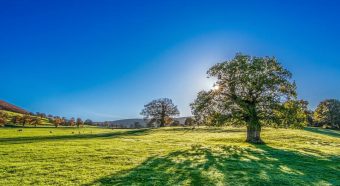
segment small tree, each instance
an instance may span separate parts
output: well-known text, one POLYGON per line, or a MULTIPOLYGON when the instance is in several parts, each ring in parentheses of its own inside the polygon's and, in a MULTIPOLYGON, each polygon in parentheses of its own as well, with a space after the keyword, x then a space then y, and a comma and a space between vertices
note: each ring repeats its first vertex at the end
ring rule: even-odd
POLYGON ((42 118, 46 118, 47 117, 45 113, 40 113, 41 120, 42 118))
POLYGON ((0 117, 0 127, 2 127, 6 124, 6 120, 4 118, 0 117))
POLYGON ((194 124, 194 119, 191 117, 187 117, 189 118, 186 118, 184 125, 185 123, 185 126, 193 126, 194 124))
POLYGON ((19 119, 21 119, 20 123, 21 122, 23 127, 25 127, 25 125, 27 125, 31 124, 31 123, 33 119, 33 117, 29 116, 31 115, 26 114, 24 115, 19 119))
POLYGON ((56 128, 60 125, 61 125, 63 121, 62 118, 58 117, 55 117, 53 121, 53 125, 54 124, 56 128))
POLYGON ((260 135, 262 125, 270 118, 275 117, 274 110, 278 108, 285 101, 296 97, 295 84, 290 81, 291 73, 280 65, 275 58, 267 57, 252 57, 245 55, 237 54, 234 59, 221 63, 215 65, 208 70, 208 75, 217 79, 214 90, 199 93, 198 97, 192 105, 193 113, 199 121, 206 120, 207 116, 218 113, 219 117, 217 121, 221 122, 221 119, 225 119, 223 123, 227 121, 236 121, 247 126, 247 142, 254 143, 262 143, 260 135), (195 115, 203 112, 203 117, 195 115))
POLYGON ((146 117, 144 118, 148 120, 151 119, 151 121, 160 123, 160 127, 164 127, 166 123, 166 118, 168 117, 170 118, 174 116, 179 115, 179 110, 178 112, 177 106, 174 105, 171 99, 165 98, 161 98, 163 99, 159 99, 151 101, 151 102, 144 106, 145 107, 140 114, 146 117))
POLYGON ((11 119, 11 123, 14 124, 19 124, 21 121, 22 120, 20 116, 13 116, 11 119))
POLYGON ((35 118, 32 118, 32 124, 36 127, 38 126, 36 125, 41 125, 42 123, 42 122, 41 118, 37 117, 33 117, 35 118))
POLYGON ((340 101, 335 99, 328 99, 321 102, 316 109, 314 113, 314 121, 318 123, 320 125, 324 127, 326 127, 338 129, 340 128, 340 101))
POLYGON ((69 127, 70 126, 74 126, 75 124, 75 118, 72 117, 68 122, 69 127))
POLYGON ((1 112, 0 110, 0 126, 4 126, 6 124, 8 117, 8 116, 5 112, 1 112))
POLYGON ((59 125, 66 126, 67 126, 67 118, 66 117, 62 117, 61 120, 61 124, 59 125))
POLYGON ((143 126, 138 122, 134 122, 134 128, 142 128, 143 126))
POLYGON ((93 125, 93 121, 89 119, 86 119, 84 123, 86 125, 93 125))
POLYGON ((77 118, 76 124, 78 128, 83 125, 83 122, 81 118, 77 118))

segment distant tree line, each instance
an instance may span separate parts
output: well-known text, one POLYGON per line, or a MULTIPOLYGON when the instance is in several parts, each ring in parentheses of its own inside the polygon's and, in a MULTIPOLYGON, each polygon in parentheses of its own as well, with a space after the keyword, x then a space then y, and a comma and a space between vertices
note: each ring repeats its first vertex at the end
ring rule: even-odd
POLYGON ((83 127, 83 125, 91 125, 93 124, 92 120, 88 119, 84 121, 80 118, 76 119, 72 117, 73 118, 68 119, 65 117, 54 116, 50 114, 48 116, 44 113, 36 112, 38 113, 18 114, 8 114, 4 111, 0 111, 0 126, 5 126, 6 124, 15 125, 22 125, 22 127, 29 125, 37 127, 37 126, 42 125, 51 124, 55 126, 55 127, 64 126, 70 126, 83 127))

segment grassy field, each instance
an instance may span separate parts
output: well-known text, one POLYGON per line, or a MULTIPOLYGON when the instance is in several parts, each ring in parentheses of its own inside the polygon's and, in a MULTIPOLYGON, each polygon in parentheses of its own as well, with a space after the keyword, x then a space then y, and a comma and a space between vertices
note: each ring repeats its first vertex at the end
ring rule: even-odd
POLYGON ((265 145, 251 145, 244 142, 245 136, 245 128, 201 128, 193 130, 186 128, 145 129, 133 130, 115 130, 95 128, 24 128, 22 132, 15 128, 0 128, 0 185, 164 185, 289 185, 340 185, 340 133, 328 130, 311 128, 304 130, 272 129, 264 129, 263 134, 265 145))

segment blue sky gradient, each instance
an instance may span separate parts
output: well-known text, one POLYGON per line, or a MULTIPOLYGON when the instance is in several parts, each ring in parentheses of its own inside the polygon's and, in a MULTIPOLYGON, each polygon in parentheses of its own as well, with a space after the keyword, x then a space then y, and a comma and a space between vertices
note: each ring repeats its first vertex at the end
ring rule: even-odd
POLYGON ((0 60, 1 78, 0 99, 13 103, 33 112, 43 112, 61 116, 89 118, 99 121, 140 117, 139 113, 145 104, 155 98, 170 97, 177 104, 183 116, 190 115, 189 103, 193 101, 198 91, 211 88, 213 81, 206 78, 206 72, 211 65, 231 58, 238 52, 259 56, 274 56, 293 73, 293 79, 297 81, 299 98, 309 101, 312 109, 324 98, 340 98, 340 14, 338 10, 340 5, 337 1, 216 1, 83 1, 25 1, 0 0, 0 60))

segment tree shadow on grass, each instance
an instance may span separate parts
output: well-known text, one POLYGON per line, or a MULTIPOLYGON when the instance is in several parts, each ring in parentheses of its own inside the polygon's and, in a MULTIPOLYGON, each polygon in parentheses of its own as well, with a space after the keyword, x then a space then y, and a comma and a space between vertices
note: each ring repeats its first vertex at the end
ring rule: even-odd
POLYGON ((264 145, 256 145, 255 148, 243 148, 236 146, 221 146, 213 149, 200 146, 194 146, 189 150, 173 152, 165 156, 157 157, 151 157, 138 166, 128 171, 122 171, 106 177, 101 178, 87 185, 160 185, 164 186, 169 185, 314 185, 340 185, 340 166, 339 157, 329 157, 325 158, 304 154, 299 152, 277 149, 264 145))
POLYGON ((119 131, 107 133, 91 134, 84 134, 78 133, 67 135, 53 135, 53 134, 49 136, 38 136, 22 137, 4 138, 0 138, 0 144, 21 144, 39 142, 49 141, 64 140, 73 140, 84 139, 105 138, 114 138, 126 136, 133 136, 144 135, 148 133, 150 129, 139 129, 137 130, 133 130, 119 131))
POLYGON ((316 128, 309 127, 304 129, 304 130, 311 132, 312 132, 320 134, 328 135, 328 136, 340 138, 340 132, 335 130, 328 129, 316 128))
POLYGON ((194 128, 190 127, 167 127, 169 128, 164 128, 161 130, 172 132, 189 132, 191 131, 197 133, 207 133, 205 132, 214 133, 231 133, 244 132, 247 130, 244 128, 230 128, 212 127, 203 127, 205 128, 199 127, 194 128))

